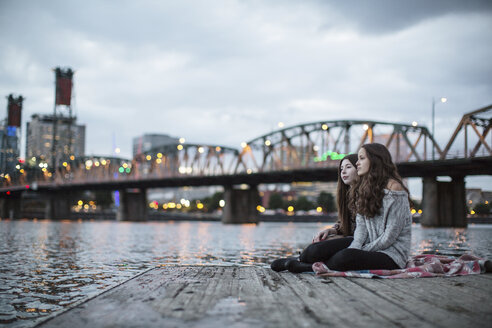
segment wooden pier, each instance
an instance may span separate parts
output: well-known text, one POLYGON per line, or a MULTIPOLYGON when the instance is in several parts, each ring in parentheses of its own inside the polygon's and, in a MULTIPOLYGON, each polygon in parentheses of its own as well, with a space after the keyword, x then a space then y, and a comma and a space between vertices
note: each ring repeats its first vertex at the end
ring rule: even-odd
POLYGON ((40 323, 38 327, 253 327, 441 327, 489 327, 492 320, 492 274, 486 274, 446 278, 390 279, 337 278, 321 278, 309 273, 293 274, 286 272, 277 273, 268 268, 249 267, 195 266, 163 266, 148 271, 79 305, 40 323))

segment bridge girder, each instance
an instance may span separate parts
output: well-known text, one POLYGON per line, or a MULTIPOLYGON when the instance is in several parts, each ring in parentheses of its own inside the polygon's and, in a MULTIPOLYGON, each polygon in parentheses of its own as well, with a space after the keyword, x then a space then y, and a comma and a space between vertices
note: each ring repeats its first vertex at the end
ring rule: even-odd
POLYGON ((441 155, 441 150, 425 126, 412 125, 366 120, 338 120, 334 121, 321 121, 302 124, 280 129, 253 139, 245 144, 239 155, 235 173, 246 171, 248 173, 297 169, 303 167, 323 167, 335 165, 340 158, 345 154, 356 152, 364 143, 373 142, 379 142, 385 144, 390 150, 396 162, 400 162, 414 160, 418 161, 427 159, 428 143, 441 155))
POLYGON ((487 142, 486 138, 492 127, 492 104, 474 111, 464 114, 461 120, 443 151, 439 159, 445 159, 454 156, 451 153, 451 148, 457 140, 460 133, 464 136, 463 148, 464 146, 462 153, 459 149, 454 157, 462 157, 467 158, 476 156, 481 148, 483 152, 483 156, 492 156, 492 138, 490 144, 487 142), (468 128, 472 128, 472 134, 470 137, 468 133, 468 128), (473 147, 469 146, 474 143, 473 147), (479 130, 481 127, 482 131, 479 130))

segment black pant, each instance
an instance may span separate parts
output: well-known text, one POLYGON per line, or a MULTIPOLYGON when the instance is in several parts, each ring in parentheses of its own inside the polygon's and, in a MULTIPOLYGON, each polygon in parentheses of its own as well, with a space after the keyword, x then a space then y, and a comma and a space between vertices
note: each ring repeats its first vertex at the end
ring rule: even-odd
POLYGON ((325 263, 329 269, 337 271, 365 270, 376 269, 386 269, 390 270, 399 268, 393 260, 387 255, 380 252, 373 252, 347 248, 353 240, 353 236, 341 238, 331 239, 311 244, 300 254, 299 261, 306 263, 312 263, 320 261, 325 263))

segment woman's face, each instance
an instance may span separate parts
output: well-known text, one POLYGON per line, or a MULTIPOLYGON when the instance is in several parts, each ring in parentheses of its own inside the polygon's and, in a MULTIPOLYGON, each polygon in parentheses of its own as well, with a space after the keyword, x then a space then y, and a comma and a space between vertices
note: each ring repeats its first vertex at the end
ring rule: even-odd
POLYGON ((353 164, 347 159, 344 159, 341 164, 340 169, 340 176, 343 182, 348 185, 353 185, 355 182, 357 178, 357 171, 353 164))
POLYGON ((358 160, 356 164, 357 168, 357 172, 358 176, 362 176, 368 173, 370 168, 370 162, 367 156, 366 150, 363 148, 361 148, 358 153, 358 160))

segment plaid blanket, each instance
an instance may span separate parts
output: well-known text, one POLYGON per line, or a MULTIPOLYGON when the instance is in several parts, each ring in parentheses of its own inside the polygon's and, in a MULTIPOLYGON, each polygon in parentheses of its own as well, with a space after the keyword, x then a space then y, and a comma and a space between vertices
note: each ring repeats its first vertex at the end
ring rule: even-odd
POLYGON ((426 254, 415 256, 409 259, 404 269, 390 270, 372 270, 350 271, 342 272, 330 270, 323 262, 317 262, 313 264, 313 270, 318 276, 337 277, 383 278, 389 279, 404 278, 433 277, 447 277, 485 273, 485 269, 484 264, 486 260, 467 254, 463 255, 458 258, 446 256, 426 254))

